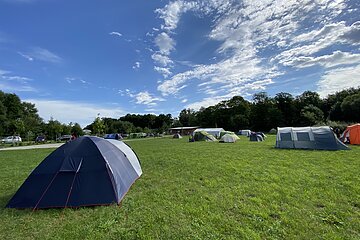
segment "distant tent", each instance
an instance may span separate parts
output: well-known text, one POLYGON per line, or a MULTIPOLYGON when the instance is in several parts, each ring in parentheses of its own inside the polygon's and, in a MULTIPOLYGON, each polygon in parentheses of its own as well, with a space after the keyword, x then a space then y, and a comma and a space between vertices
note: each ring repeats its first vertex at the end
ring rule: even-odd
POLYGON ((255 132, 251 133, 249 137, 249 141, 258 141, 256 142, 264 141, 264 140, 263 136, 255 132))
POLYGON ((213 136, 216 138, 220 138, 220 133, 224 131, 224 129, 222 128, 199 128, 195 130, 194 133, 196 132, 200 132, 204 131, 213 136))
POLYGON ((220 138, 226 134, 235 135, 235 136, 237 135, 233 132, 229 131, 223 131, 221 132, 220 133, 220 137, 219 135, 220 138))
POLYGON ((243 135, 249 137, 251 133, 251 130, 239 130, 238 135, 243 135))
POLYGON ((346 150, 349 148, 338 140, 332 131, 329 126, 324 126, 320 127, 292 127, 278 128, 276 140, 276 148, 305 149, 332 150, 346 150))
POLYGON ((262 132, 256 132, 256 134, 261 136, 263 139, 264 140, 265 140, 267 136, 262 132))
POLYGON ((63 145, 55 150, 48 156, 37 166, 8 203, 6 207, 11 208, 58 208, 102 205, 106 205, 120 202, 136 179, 140 177, 142 173, 141 167, 137 157, 130 147, 121 141, 110 139, 108 140, 96 137, 83 136, 63 145))
POLYGON ((276 134, 277 132, 278 131, 274 128, 272 128, 269 132, 269 134, 276 134))
POLYGON ((178 133, 176 134, 175 135, 174 133, 173 138, 177 139, 181 139, 183 137, 178 133))
POLYGON ((355 125, 348 126, 342 135, 340 139, 344 142, 347 143, 353 144, 355 145, 359 145, 360 143, 360 124, 353 124, 355 125))
POLYGON ((221 137, 220 142, 227 143, 234 143, 240 138, 234 134, 226 134, 221 137))
POLYGON ((195 131, 193 134, 193 141, 217 141, 215 137, 214 136, 210 134, 205 131, 195 131))

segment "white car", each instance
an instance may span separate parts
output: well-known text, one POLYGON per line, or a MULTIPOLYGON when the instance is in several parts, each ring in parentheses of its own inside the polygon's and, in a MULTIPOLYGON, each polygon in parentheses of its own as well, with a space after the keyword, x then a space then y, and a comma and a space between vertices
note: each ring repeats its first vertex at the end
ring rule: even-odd
POLYGON ((22 142, 22 140, 20 136, 9 136, 1 140, 2 143, 13 143, 22 142))

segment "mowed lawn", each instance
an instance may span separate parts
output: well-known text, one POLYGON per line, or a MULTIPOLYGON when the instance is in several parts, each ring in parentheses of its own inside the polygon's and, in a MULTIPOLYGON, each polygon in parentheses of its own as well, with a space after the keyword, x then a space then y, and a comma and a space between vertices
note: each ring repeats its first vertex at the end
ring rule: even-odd
POLYGON ((136 152, 140 158, 143 171, 142 177, 133 185, 120 206, 116 205, 75 209, 26 210, 4 209, 5 205, 29 174, 53 149, 45 149, 10 151, 0 151, 0 239, 360 239, 360 146, 351 146, 352 151, 316 151, 275 149, 275 136, 271 136, 264 142, 250 142, 243 136, 239 142, 232 144, 201 142, 189 143, 187 138, 179 139, 171 139, 167 138, 132 141, 127 142, 136 152))

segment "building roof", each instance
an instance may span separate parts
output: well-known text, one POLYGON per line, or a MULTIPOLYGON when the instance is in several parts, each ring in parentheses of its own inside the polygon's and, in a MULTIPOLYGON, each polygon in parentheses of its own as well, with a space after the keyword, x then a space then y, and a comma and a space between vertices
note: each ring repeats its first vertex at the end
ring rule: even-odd
POLYGON ((170 128, 170 130, 187 130, 196 129, 199 127, 195 126, 193 127, 180 127, 170 128))

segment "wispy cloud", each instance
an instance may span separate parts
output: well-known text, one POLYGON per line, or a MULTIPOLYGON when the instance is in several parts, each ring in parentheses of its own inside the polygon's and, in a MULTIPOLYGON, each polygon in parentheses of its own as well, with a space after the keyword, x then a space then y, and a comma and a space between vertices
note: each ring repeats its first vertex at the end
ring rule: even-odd
POLYGON ((53 118, 63 123, 77 122, 83 127, 84 127, 93 122, 99 112, 101 117, 107 117, 118 118, 126 113, 122 108, 114 108, 114 106, 108 107, 98 105, 89 103, 82 103, 78 101, 65 101, 61 100, 41 99, 26 99, 23 101, 34 103, 39 112, 40 117, 47 121, 52 117, 53 118))
MULTIPOLYGON (((162 67, 176 73, 170 77, 164 75, 165 81, 159 82, 158 89, 164 96, 177 94, 188 86, 198 85, 198 92, 205 93, 204 100, 186 105, 196 108, 217 102, 225 97, 229 98, 235 95, 241 94, 246 96, 255 91, 265 90, 274 83, 277 78, 287 72, 289 67, 299 69, 314 66, 319 66, 325 69, 329 69, 323 79, 334 79, 334 69, 341 66, 346 69, 352 65, 360 63, 360 50, 346 50, 348 46, 360 45, 360 22, 353 22, 339 21, 339 16, 347 13, 347 1, 343 0, 332 1, 328 0, 317 1, 307 0, 298 1, 294 0, 285 1, 279 0, 264 1, 260 0, 226 1, 215 0, 205 1, 200 0, 190 1, 174 0, 163 8, 156 11, 164 22, 160 27, 169 37, 162 36, 163 42, 173 42, 174 44, 156 44, 159 49, 152 57, 157 65, 162 63, 162 67), (188 70, 177 72, 173 65, 176 60, 171 57, 171 52, 175 50, 175 38, 179 33, 175 32, 183 14, 192 10, 196 16, 207 16, 213 23, 209 30, 208 39, 218 42, 217 55, 211 63, 198 65, 189 65, 188 70), (310 26, 307 22, 315 22, 310 26), (171 68, 166 66, 171 62, 171 68)), ((161 67, 155 67, 155 71, 161 71, 161 67)))
POLYGON ((78 82, 82 84, 90 84, 90 83, 86 81, 81 78, 77 77, 67 77, 65 78, 66 82, 68 82, 70 84, 75 83, 73 82, 78 82))
POLYGON ((132 67, 134 70, 139 69, 141 67, 141 63, 139 62, 135 62, 133 66, 132 67))
POLYGON ((0 80, 2 80, 0 83, 0 89, 4 91, 15 92, 35 92, 38 91, 29 84, 32 80, 33 79, 26 77, 12 74, 10 71, 2 70, 0 68, 0 80))
POLYGON ((159 34, 158 34, 156 38, 155 39, 155 43, 158 48, 159 48, 159 52, 164 55, 169 55, 171 51, 175 49, 175 42, 167 33, 163 32, 159 34))
POLYGON ((39 47, 35 47, 30 50, 30 51, 25 53, 21 52, 18 52, 21 56, 29 60, 29 61, 33 61, 35 60, 53 63, 59 63, 63 61, 63 59, 59 56, 52 52, 46 49, 39 47))
MULTIPOLYGON (((143 91, 136 94, 128 94, 135 99, 137 104, 141 104, 149 106, 156 106, 158 101, 164 101, 166 100, 160 97, 157 97, 151 94, 147 91, 143 91)), ((131 91, 127 91, 128 93, 131 91)))
POLYGON ((33 61, 35 59, 30 56, 25 54, 24 54, 20 52, 18 52, 19 55, 25 58, 29 61, 33 61))
POLYGON ((352 87, 360 87, 360 63, 359 65, 352 67, 347 67, 335 69, 330 70, 326 72, 325 73, 320 80, 317 85, 318 87, 317 91, 320 95, 321 97, 325 97, 329 94, 331 94, 344 89, 352 87))
POLYGON ((109 35, 114 35, 115 36, 122 37, 123 36, 120 32, 112 31, 114 32, 110 32, 109 35))
POLYGON ((167 68, 155 66, 154 69, 155 71, 163 75, 164 77, 165 78, 166 78, 172 74, 172 73, 169 68, 167 68))

